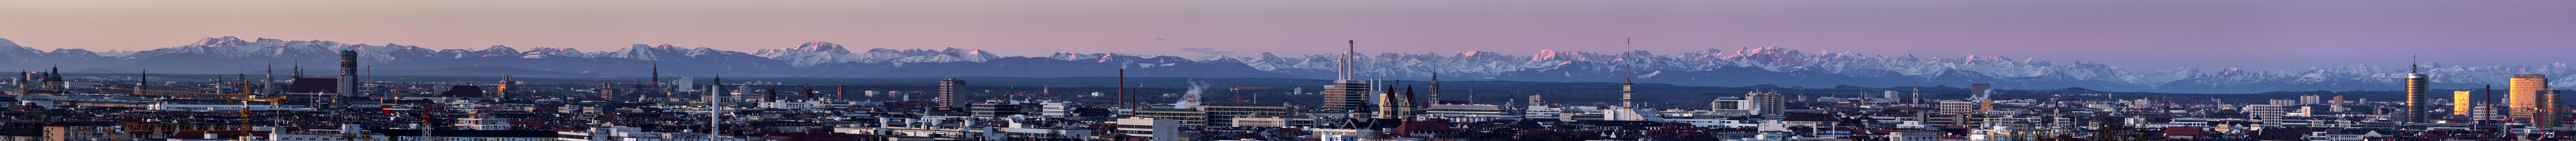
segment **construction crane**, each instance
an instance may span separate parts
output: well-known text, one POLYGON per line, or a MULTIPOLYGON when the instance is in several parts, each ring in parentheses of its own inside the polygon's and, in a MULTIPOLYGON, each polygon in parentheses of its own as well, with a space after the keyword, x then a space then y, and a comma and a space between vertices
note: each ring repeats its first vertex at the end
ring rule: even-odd
POLYGON ((1235 88, 1229 88, 1228 90, 1233 92, 1236 98, 1230 100, 1246 103, 1251 103, 1251 100, 1243 99, 1245 98, 1242 94, 1242 90, 1246 90, 1269 89, 1273 89, 1273 87, 1240 87, 1239 83, 1235 88))

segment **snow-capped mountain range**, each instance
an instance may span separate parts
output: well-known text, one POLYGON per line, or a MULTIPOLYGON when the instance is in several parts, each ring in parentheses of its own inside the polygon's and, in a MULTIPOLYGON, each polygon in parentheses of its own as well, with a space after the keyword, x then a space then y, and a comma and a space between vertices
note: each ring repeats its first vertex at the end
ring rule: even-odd
MULTIPOLYGON (((0 67, 29 68, 59 66, 76 73, 128 73, 148 70, 157 73, 257 73, 270 66, 284 70, 301 63, 306 69, 326 73, 336 63, 336 50, 354 50, 361 54, 361 64, 377 69, 431 69, 469 67, 499 67, 597 74, 604 76, 644 76, 658 63, 663 74, 678 76, 797 77, 943 77, 968 76, 1039 77, 1115 76, 1114 69, 1125 68, 1132 77, 1260 77, 1332 79, 1339 54, 1230 56, 1211 59, 1195 59, 1173 56, 1096 53, 1057 53, 1047 56, 999 56, 981 49, 870 49, 858 52, 830 42, 811 42, 795 47, 756 50, 748 53, 697 47, 637 44, 614 51, 583 51, 575 49, 538 47, 524 50, 500 45, 477 50, 426 48, 392 44, 374 45, 331 42, 222 37, 206 38, 189 45, 142 51, 95 52, 81 49, 40 50, 0 39, 0 57, 17 61, 0 61, 0 67)), ((2095 90, 2196 93, 2230 93, 2288 91, 2396 90, 2407 67, 2357 64, 2301 70, 2175 69, 2124 69, 2091 62, 2056 62, 1998 56, 1888 56, 1843 52, 1807 52, 1773 47, 1714 49, 1660 55, 1646 51, 1618 52, 1541 51, 1531 55, 1510 55, 1479 51, 1462 51, 1446 54, 1371 53, 1355 58, 1355 77, 1376 77, 1423 81, 1436 73, 1450 81, 1500 80, 1509 81, 1615 82, 1632 75, 1635 82, 1709 86, 1746 86, 1766 84, 1821 88, 1842 85, 1870 87, 1994 84, 1999 88, 2046 89, 2081 87, 2095 90)), ((2502 85, 2511 74, 2548 74, 2555 88, 2576 88, 2575 70, 2564 63, 2536 65, 2455 66, 2426 62, 2422 70, 2432 76, 2437 88, 2471 88, 2487 84, 2502 85)))

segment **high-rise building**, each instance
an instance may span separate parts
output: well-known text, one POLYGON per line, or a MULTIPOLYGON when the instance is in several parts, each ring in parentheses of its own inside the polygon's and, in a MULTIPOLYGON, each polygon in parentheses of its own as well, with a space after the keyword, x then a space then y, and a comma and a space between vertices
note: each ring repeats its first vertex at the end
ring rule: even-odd
POLYGON ((2457 115, 2470 115, 2471 108, 2478 104, 2475 101, 2474 95, 2471 90, 2458 90, 2453 92, 2452 107, 2453 105, 2452 114, 2457 115))
POLYGON ((1900 98, 1899 95, 1898 91, 1894 91, 1890 90, 1892 91, 1884 91, 1882 95, 1876 98, 1888 98, 1892 99, 1896 98, 1900 98))
POLYGON ((2314 95, 2300 95, 2298 100, 2296 104, 2304 105, 2309 104, 2320 104, 2321 100, 2320 96, 2314 95))
POLYGON ((680 92, 699 92, 700 90, 695 86, 694 82, 693 77, 681 77, 667 83, 671 86, 665 87, 680 92))
POLYGON ((1758 107, 1755 107, 1757 113, 1765 115, 1785 115, 1785 97, 1776 91, 1755 91, 1747 93, 1745 99, 1758 102, 1758 107))
POLYGON ((957 97, 957 87, 965 84, 965 82, 960 79, 952 78, 947 78, 939 81, 939 96, 932 101, 939 103, 941 107, 954 107, 963 103, 958 103, 957 97))
POLYGON ((2345 96, 2338 96, 2332 97, 2332 100, 2331 100, 2326 103, 2339 105, 2343 104, 2347 104, 2345 100, 2345 96))
POLYGON ((2277 126, 2281 126, 2280 120, 2283 118, 2286 113, 2283 105, 2246 105, 2245 110, 2248 117, 2262 123, 2268 127, 2277 126))
POLYGON ((2509 88, 2506 92, 2508 96, 2507 100, 2510 116, 2516 118, 2527 118, 2543 115, 2547 109, 2552 107, 2542 107, 2542 103, 2554 103, 2558 101, 2546 101, 2537 91, 2547 88, 2547 79, 2544 74, 2516 74, 2513 78, 2509 78, 2509 88))
POLYGON ((338 82, 336 86, 339 94, 333 98, 339 100, 332 102, 335 108, 348 108, 347 104, 353 100, 343 99, 347 96, 364 96, 357 94, 358 90, 357 65, 357 59, 358 55, 355 51, 343 50, 340 55, 340 73, 338 76, 338 82))
POLYGON ((1974 83, 1970 87, 1970 98, 1966 101, 1976 101, 1985 100, 1991 98, 1990 96, 1993 92, 1991 84, 1974 83))
POLYGON ((2404 79, 2406 89, 2405 94, 2406 98, 2403 104, 2405 104, 2402 119, 2398 122, 2414 122, 2418 123, 2429 122, 2426 113, 2431 101, 2432 96, 2428 95, 2428 76, 2417 71, 2415 66, 2410 64, 2410 71, 2404 79))
POLYGON ((515 81, 512 81, 512 75, 504 75, 501 81, 497 82, 495 91, 495 98, 506 98, 510 95, 511 88, 515 83, 515 81))
MULTIPOLYGON (((2560 112, 2558 109, 2563 102, 2558 91, 2550 89, 2534 90, 2534 92, 2542 96, 2542 102, 2538 105, 2546 109, 2540 110, 2540 117, 2563 117, 2567 116, 2565 112, 2560 112)), ((2560 118, 2533 118, 2535 127, 2540 128, 2562 127, 2560 118)))

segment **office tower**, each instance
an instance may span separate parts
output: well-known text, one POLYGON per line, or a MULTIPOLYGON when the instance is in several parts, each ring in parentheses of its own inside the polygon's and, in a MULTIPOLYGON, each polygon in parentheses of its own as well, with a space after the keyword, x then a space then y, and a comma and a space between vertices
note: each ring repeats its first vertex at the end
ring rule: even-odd
POLYGON ((2345 100, 2345 97, 2340 95, 2338 96, 2332 97, 2332 100, 2327 102, 2327 103, 2339 105, 2343 104, 2347 104, 2345 100))
POLYGON ((1894 91, 1890 90, 1892 91, 1883 91, 1883 94, 1879 97, 1877 98, 1891 98, 1889 99, 1899 98, 1898 95, 1899 95, 1898 91, 1894 91))
POLYGON ((1970 96, 1972 97, 1966 100, 1971 101, 1978 101, 1987 99, 1991 98, 1990 96, 1993 92, 1991 84, 1972 83, 1970 87, 1970 96))
POLYGON ((1337 71, 1337 78, 1331 85, 1326 85, 1321 93, 1324 97, 1323 105, 1324 109, 1329 110, 1348 111, 1356 114, 1364 111, 1358 111, 1365 105, 1370 102, 1373 89, 1371 84, 1365 81, 1353 79, 1350 71, 1353 61, 1352 56, 1355 50, 1355 41, 1352 41, 1352 46, 1344 52, 1342 58, 1337 61, 1340 66, 1337 71))
POLYGON ((2547 82, 2544 74, 2516 74, 2513 78, 2509 78, 2509 85, 2507 90, 2509 115, 2514 118, 2532 118, 2535 116, 2541 116, 2542 111, 2547 110, 2553 107, 2541 107, 2541 103, 2548 103, 2557 101, 2546 101, 2538 94, 2538 90, 2546 89, 2547 82))
POLYGON ((495 84, 498 86, 495 90, 495 98, 506 98, 510 95, 511 86, 516 83, 512 80, 512 76, 508 75, 504 75, 501 81, 495 84))
POLYGON ((2454 92, 2452 102, 2453 109, 2452 110, 2452 114, 2457 115, 2470 115, 2471 108, 2476 105, 2474 95, 2472 90, 2458 90, 2454 92))
POLYGON ((678 92, 696 92, 700 91, 695 87, 694 81, 692 77, 680 77, 667 84, 671 86, 666 87, 678 92))
POLYGON ((956 92, 957 87, 966 83, 960 79, 952 78, 947 78, 939 81, 939 96, 932 101, 939 103, 939 107, 954 107, 961 103, 957 103, 956 92))
POLYGON ((340 72, 337 85, 339 96, 333 96, 336 101, 332 102, 335 108, 347 108, 348 100, 344 96, 362 96, 357 93, 358 84, 356 76, 357 63, 357 54, 355 51, 343 50, 340 55, 340 72))
POLYGON ((2321 100, 2319 96, 2313 95, 2300 95, 2297 104, 2305 105, 2306 104, 2320 104, 2321 100))
POLYGON ((2283 118, 2286 113, 2285 109, 2283 105, 2248 105, 2244 108, 2247 115, 2252 120, 2263 123, 2265 127, 2274 127, 2282 125, 2280 120, 2283 118))
POLYGON ((2532 118, 2535 122, 2534 126, 2538 128, 2544 128, 2559 127, 2561 119, 2563 119, 2558 117, 2565 117, 2564 112, 2560 112, 2561 98, 2562 95, 2557 93, 2558 91, 2547 89, 2540 90, 2534 90, 2534 92, 2542 97, 2542 102, 2540 102, 2538 107, 2541 107, 2539 117, 2547 117, 2545 118, 2532 118))
MULTIPOLYGON (((2404 79, 2406 89, 2405 92, 2407 98, 2405 102, 2403 116, 2399 122, 2411 122, 2420 123, 2427 122, 2426 110, 2428 109, 2431 97, 2427 95, 2429 83, 2427 75, 2420 73, 2415 65, 2410 65, 2410 70, 2404 79)), ((2465 103, 2455 103, 2455 105, 2465 105, 2465 103)), ((2466 100, 2466 98, 2461 98, 2461 100, 2466 100)))
POLYGON ((1775 91, 1755 91, 1747 93, 1745 97, 1749 100, 1757 102, 1756 113, 1766 115, 1780 115, 1785 114, 1785 102, 1783 95, 1775 91))

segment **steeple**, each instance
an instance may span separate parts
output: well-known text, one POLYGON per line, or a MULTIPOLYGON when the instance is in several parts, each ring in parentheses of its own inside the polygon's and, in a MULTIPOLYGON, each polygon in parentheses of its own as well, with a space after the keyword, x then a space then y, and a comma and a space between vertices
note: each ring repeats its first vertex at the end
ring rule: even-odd
POLYGON ((1428 86, 1430 94, 1429 94, 1427 102, 1431 102, 1433 104, 1438 104, 1443 101, 1439 96, 1441 95, 1440 90, 1440 86, 1438 78, 1438 73, 1434 72, 1436 73, 1432 73, 1432 76, 1428 86))

